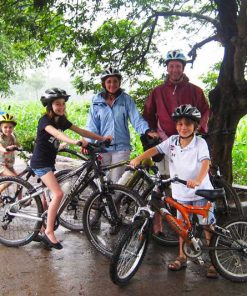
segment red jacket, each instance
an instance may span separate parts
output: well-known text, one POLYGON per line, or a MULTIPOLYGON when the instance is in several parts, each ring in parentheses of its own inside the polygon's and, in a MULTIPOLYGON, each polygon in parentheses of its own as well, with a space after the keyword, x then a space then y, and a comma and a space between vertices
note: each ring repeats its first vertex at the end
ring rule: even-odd
POLYGON ((149 124, 150 128, 157 130, 159 129, 158 125, 158 121, 161 129, 166 135, 168 137, 177 133, 175 126, 175 122, 172 120, 171 116, 175 108, 183 104, 190 104, 198 108, 202 116, 200 124, 200 132, 205 133, 207 132, 207 125, 209 114, 209 105, 203 92, 201 88, 189 82, 189 80, 184 74, 184 79, 180 82, 178 84, 174 84, 168 80, 167 80, 161 85, 154 88, 145 103, 143 116, 149 124))

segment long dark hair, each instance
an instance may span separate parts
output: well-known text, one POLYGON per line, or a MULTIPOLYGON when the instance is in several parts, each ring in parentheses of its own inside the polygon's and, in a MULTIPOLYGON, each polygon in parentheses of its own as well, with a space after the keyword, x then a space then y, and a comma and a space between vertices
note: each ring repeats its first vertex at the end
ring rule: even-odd
POLYGON ((55 124, 59 126, 61 124, 66 120, 67 120, 66 112, 65 115, 61 116, 59 116, 54 112, 52 108, 52 104, 48 104, 46 107, 46 111, 45 115, 47 115, 55 124), (58 120, 56 122, 55 118, 57 118, 58 116, 58 120))

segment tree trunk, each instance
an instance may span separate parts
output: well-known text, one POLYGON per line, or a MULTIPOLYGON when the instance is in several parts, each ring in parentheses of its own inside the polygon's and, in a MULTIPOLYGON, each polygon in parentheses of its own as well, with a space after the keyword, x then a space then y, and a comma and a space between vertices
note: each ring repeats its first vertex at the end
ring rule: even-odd
POLYGON ((242 26, 237 14, 237 10, 236 1, 232 0, 219 0, 214 2, 217 4, 219 13, 219 20, 221 24, 221 32, 218 32, 225 49, 223 60, 221 66, 217 84, 214 90, 209 93, 209 98, 211 106, 211 113, 209 123, 209 136, 208 143, 211 151, 212 163, 215 166, 219 166, 221 172, 227 181, 232 182, 232 156, 231 154, 237 126, 239 121, 247 112, 247 85, 244 76, 244 69, 241 67, 243 55, 246 57, 246 47, 244 39, 247 37, 242 33, 246 31, 246 23, 244 22, 242 26))

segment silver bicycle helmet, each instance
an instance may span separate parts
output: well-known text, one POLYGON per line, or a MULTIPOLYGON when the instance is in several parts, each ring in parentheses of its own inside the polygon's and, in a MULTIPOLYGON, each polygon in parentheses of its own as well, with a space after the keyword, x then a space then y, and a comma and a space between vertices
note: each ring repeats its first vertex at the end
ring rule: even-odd
POLYGON ((176 108, 172 114, 172 119, 176 121, 177 120, 181 118, 188 118, 198 123, 200 123, 201 115, 200 111, 195 107, 194 107, 189 104, 184 104, 186 105, 182 105, 176 108))
POLYGON ((165 61, 165 62, 167 66, 169 62, 175 60, 182 62, 183 65, 185 65, 187 61, 185 55, 181 52, 183 51, 177 50, 170 50, 172 51, 168 51, 168 53, 167 53, 165 61))
POLYGON ((66 100, 64 101, 68 101, 70 95, 67 94, 65 90, 58 88, 51 88, 46 90, 44 95, 43 96, 42 95, 40 100, 43 105, 43 106, 47 106, 47 105, 52 103, 55 100, 59 98, 62 98, 66 100))
POLYGON ((109 67, 105 69, 101 76, 101 81, 104 82, 108 77, 115 76, 119 78, 121 81, 122 77, 122 76, 118 69, 111 67, 109 67))

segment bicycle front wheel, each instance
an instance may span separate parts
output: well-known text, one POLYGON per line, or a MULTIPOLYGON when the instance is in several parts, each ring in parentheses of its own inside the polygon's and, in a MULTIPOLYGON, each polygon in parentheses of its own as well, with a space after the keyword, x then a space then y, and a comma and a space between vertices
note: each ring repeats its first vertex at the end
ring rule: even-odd
POLYGON ((229 280, 236 282, 247 282, 247 219, 241 218, 243 219, 237 219, 230 221, 223 226, 224 230, 223 233, 225 235, 221 236, 216 234, 215 233, 211 240, 210 246, 213 250, 210 251, 210 257, 213 264, 219 273, 224 277, 229 280))
MULTIPOLYGON (((96 191, 97 187, 95 183, 91 182, 86 186, 81 186, 77 193, 72 196, 70 201, 59 216, 59 223, 64 227, 72 231, 83 231, 83 226, 82 219, 84 206, 86 201, 92 193, 96 191)), ((61 187, 65 197, 70 193, 71 185, 75 183, 79 176, 80 175, 72 175, 71 177, 65 178, 65 176, 72 170, 63 170, 56 173, 56 176, 61 187)), ((64 200, 60 203, 63 204, 64 200)))
POLYGON ((113 253, 113 249, 116 241, 131 222, 131 219, 139 206, 143 206, 143 202, 138 194, 120 185, 109 185, 109 192, 106 194, 98 192, 95 192, 86 202, 83 213, 83 221, 84 231, 89 241, 99 252, 108 257, 111 257, 113 253), (114 201, 119 201, 115 207, 116 213, 109 213, 109 207, 104 205, 103 199, 106 199, 106 204, 108 193, 114 201), (116 226, 109 216, 114 215, 118 217, 118 223, 116 226))
POLYGON ((32 185, 23 179, 16 177, 1 177, 0 180, 0 243, 1 243, 7 246, 14 247, 22 246, 30 242, 39 232, 42 224, 41 216, 43 212, 43 207, 39 196, 22 201, 28 192, 34 190, 32 185))
POLYGON ((116 247, 111 261, 110 268, 110 277, 113 283, 120 286, 126 285, 129 281, 135 274, 138 270, 143 260, 147 250, 149 239, 149 235, 150 231, 149 227, 150 223, 147 219, 142 219, 134 222, 121 238, 118 243, 116 247), (148 224, 144 225, 145 221, 148 224))

